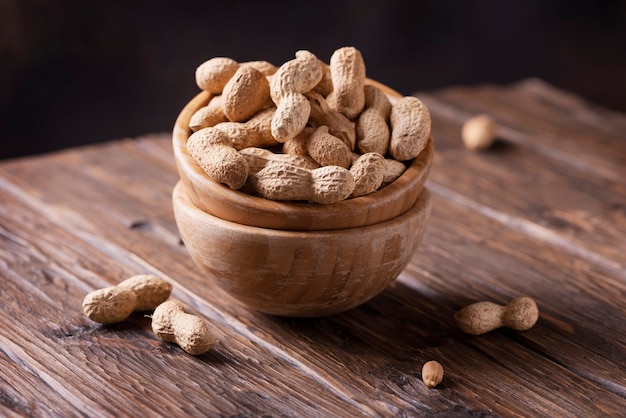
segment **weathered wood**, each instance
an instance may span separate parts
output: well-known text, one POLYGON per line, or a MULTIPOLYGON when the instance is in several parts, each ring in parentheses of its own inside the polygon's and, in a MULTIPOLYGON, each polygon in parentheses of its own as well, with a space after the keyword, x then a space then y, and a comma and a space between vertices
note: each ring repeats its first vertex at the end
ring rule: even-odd
MULTIPOLYGON (((12 217, 2 217, 2 225, 19 225, 20 231, 2 230, 5 241, 2 263, 13 267, 3 276, 3 331, 2 352, 37 378, 34 385, 16 378, 9 407, 15 406, 27 414, 48 415, 37 409, 46 407, 45 399, 49 396, 63 413, 83 413, 87 415, 141 416, 144 411, 168 415, 202 415, 247 413, 255 415, 261 413, 288 415, 308 410, 311 414, 319 408, 340 413, 348 409, 357 415, 370 413, 368 409, 349 405, 339 406, 346 401, 339 392, 334 393, 301 371, 295 370, 287 359, 265 349, 251 350, 250 341, 244 336, 217 326, 211 328, 220 342, 218 349, 198 358, 189 356, 171 344, 160 343, 151 333, 148 320, 137 313, 132 322, 113 326, 100 326, 89 321, 81 313, 80 302, 86 291, 118 282, 117 277, 127 277, 143 267, 119 256, 112 264, 112 253, 97 251, 91 244, 112 245, 103 240, 89 243, 68 235, 55 224, 22 208, 18 212, 9 199, 4 199, 3 206, 12 217), (275 402, 266 405, 254 402, 255 398, 276 398, 275 402), (308 387, 312 393, 293 392, 292 387, 308 387), (279 399, 289 393, 290 402, 282 403, 279 399), (77 246, 60 244, 65 240, 76 242, 77 246), (132 404, 125 401, 129 396, 136 399, 132 404), (272 372, 268 375, 259 372, 266 369, 272 372), (39 398, 39 392, 45 393, 46 397, 39 398), (324 393, 318 400, 315 393, 324 393), (210 394, 214 389, 220 396, 210 394)), ((190 295, 176 290, 175 295, 194 310, 206 311, 202 301, 197 301, 190 295)))
MULTIPOLYGON (((430 180, 433 188, 453 199, 457 196, 487 216, 497 218, 515 228, 522 229, 538 238, 559 246, 581 258, 590 258, 595 262, 613 269, 618 273, 626 270, 626 176, 626 136, 602 135, 598 132, 592 138, 580 137, 611 145, 602 152, 582 147, 581 142, 574 138, 582 128, 578 126, 569 129, 562 120, 552 121, 552 130, 562 129, 554 138, 560 139, 560 149, 574 150, 575 158, 556 158, 553 153, 537 152, 530 132, 542 130, 547 122, 529 111, 534 106, 523 107, 532 117, 519 117, 519 137, 525 138, 524 142, 516 142, 501 128, 500 143, 488 152, 480 154, 465 149, 460 140, 460 126, 470 113, 465 110, 473 104, 462 95, 452 91, 446 92, 446 110, 442 117, 437 111, 442 106, 439 97, 424 96, 424 100, 434 110, 433 122, 443 134, 438 136, 437 148, 440 156, 433 168, 430 180), (604 165, 596 161, 606 154, 610 154, 615 166, 609 169, 609 158, 604 165)), ((479 111, 501 116, 507 109, 509 118, 518 111, 513 102, 508 110, 501 99, 489 101, 490 107, 483 104, 479 111)), ((506 119, 497 119, 501 126, 509 126, 506 119)), ((504 96, 510 93, 502 88, 504 96)))
POLYGON ((488 85, 480 88, 449 88, 436 92, 436 98, 428 94, 420 95, 434 114, 444 118, 448 122, 462 123, 465 119, 478 113, 486 112, 494 116, 500 125, 497 133, 510 144, 519 144, 552 159, 578 168, 581 172, 622 183, 626 182, 624 175, 626 155, 624 132, 626 118, 621 114, 596 108, 577 97, 562 93, 538 80, 528 80, 509 87, 493 86, 488 85))
MULTIPOLYGON (((428 186, 433 194, 433 214, 423 243, 397 281, 369 303, 342 314, 318 319, 284 319, 247 310, 206 279, 187 254, 174 223, 170 196, 177 177, 167 134, 0 163, 0 274, 2 278, 0 332, 0 410, 4 415, 63 416, 179 415, 368 416, 478 415, 491 416, 619 416, 626 406, 626 343, 624 255, 624 218, 619 209, 625 199, 624 183, 600 170, 587 170, 594 160, 579 155, 583 165, 553 156, 550 143, 537 146, 527 131, 483 154, 464 151, 457 134, 464 115, 491 108, 483 87, 452 94, 453 90, 425 95, 433 115, 437 153, 428 186), (154 272, 175 283, 174 296, 210 323, 220 342, 211 352, 197 358, 154 338, 149 328, 149 319, 139 314, 124 324, 102 327, 84 318, 79 306, 86 292, 115 283, 137 272, 154 272), (522 293, 533 297, 540 307, 540 320, 534 328, 522 333, 502 329, 476 338, 458 332, 451 315, 463 305, 482 299, 503 303, 522 293), (437 358, 446 369, 443 384, 428 390, 419 379, 423 362, 437 358)), ((570 96, 530 83, 500 89, 550 103, 571 107, 570 96)), ((518 109, 528 132, 563 129, 555 138, 570 138, 555 109, 552 122, 526 107, 518 109)), ((600 117, 608 125, 624 123, 621 116, 585 107, 588 122, 600 117)), ((598 141, 613 141, 614 156, 622 153, 626 145, 618 140, 619 130, 602 129, 598 141)), ((514 122, 514 108, 506 120, 499 120, 506 131, 514 122)), ((575 138, 571 147, 588 147, 575 138)), ((495 113, 503 105, 493 97, 495 113)))

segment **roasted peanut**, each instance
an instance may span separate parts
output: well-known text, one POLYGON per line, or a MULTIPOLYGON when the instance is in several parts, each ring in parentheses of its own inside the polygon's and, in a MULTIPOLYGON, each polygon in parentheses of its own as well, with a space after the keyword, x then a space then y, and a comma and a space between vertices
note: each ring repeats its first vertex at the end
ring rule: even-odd
POLYGON ((368 85, 364 87, 365 97, 365 105, 364 109, 357 119, 356 126, 357 147, 362 153, 375 152, 384 155, 388 152, 390 133, 388 122, 391 110, 391 103, 387 96, 379 89, 374 86, 368 85))
POLYGON ((333 89, 327 96, 327 100, 330 108, 342 113, 350 119, 356 118, 362 111, 365 103, 364 90, 366 75, 365 64, 360 51, 353 47, 344 47, 336 50, 332 55, 329 63, 333 89))
POLYGON ((266 61, 252 61, 240 63, 230 58, 224 57, 214 57, 204 62, 198 66, 195 72, 196 83, 199 88, 213 94, 221 94, 225 86, 240 67, 244 66, 253 68, 260 72, 265 76, 270 76, 276 72, 277 67, 266 61))
POLYGON ((249 66, 255 69, 260 72, 267 77, 267 76, 271 76, 276 73, 278 67, 268 61, 258 60, 256 61, 252 61, 242 62, 240 66, 249 66))
POLYGON ((350 171, 352 173, 355 183, 355 187, 350 197, 357 197, 366 195, 376 191, 379 188, 383 181, 384 171, 385 167, 384 162, 384 157, 380 154, 372 152, 361 155, 351 166, 350 171))
POLYGON ((210 127, 222 122, 226 122, 228 120, 222 108, 222 95, 218 95, 211 98, 211 99, 207 105, 197 110, 192 116, 189 123, 190 129, 195 132, 203 128, 210 127))
POLYGON ((403 174, 406 169, 406 165, 402 162, 398 161, 394 159, 386 158, 384 162, 384 169, 383 180, 381 186, 385 186, 393 182, 403 174))
POLYGON ((311 111, 309 119, 309 123, 313 128, 317 128, 321 126, 327 126, 329 133, 341 139, 348 147, 351 151, 355 150, 356 139, 356 135, 354 123, 349 120, 346 116, 339 112, 330 109, 324 97, 315 92, 310 92, 305 95, 308 98, 311 105, 311 111))
POLYGON ((200 317, 185 313, 183 305, 177 301, 167 301, 157 306, 153 314, 151 326, 153 331, 158 338, 164 341, 178 344, 183 350, 192 355, 199 355, 205 353, 216 343, 216 339, 211 334, 206 324, 200 317))
POLYGON ((134 309, 136 311, 145 311, 154 309, 161 303, 168 299, 172 289, 172 285, 164 279, 153 275, 144 274, 133 276, 119 283, 116 287, 132 289, 137 296, 137 302, 134 309))
POLYGON ((496 138, 495 133, 496 124, 493 118, 486 114, 480 114, 469 119, 465 122, 462 128, 462 140, 464 144, 468 149, 477 150, 484 150, 489 148, 494 142, 496 138))
POLYGON ((389 149, 390 153, 396 160, 403 161, 409 160, 417 157, 422 150, 426 147, 431 133, 431 121, 430 114, 427 107, 416 97, 412 96, 406 96, 393 104, 391 109, 390 116, 391 135, 389 149))
POLYGON ((249 65, 242 65, 233 75, 223 88, 222 95, 222 103, 224 114, 230 122, 244 122, 263 109, 272 105, 269 88, 269 84, 266 77, 259 71, 249 65))
POLYGON ((232 146, 232 142, 225 132, 214 127, 208 127, 197 131, 190 136, 187 142, 187 148, 191 156, 207 175, 220 183, 224 183, 233 189, 237 189, 241 187, 245 184, 249 170, 247 162, 243 156, 232 146))
POLYGON ((276 109, 274 106, 261 111, 253 116, 245 122, 222 122, 214 125, 214 128, 221 130, 230 138, 233 148, 240 150, 249 147, 268 147, 279 144, 274 138, 271 133, 271 122, 276 109))
POLYGON ((529 297, 524 296, 513 299, 510 303, 505 306, 486 301, 478 302, 465 307, 453 316, 462 332, 474 335, 480 335, 501 327, 507 327, 519 331, 524 331, 532 328, 537 321, 539 313, 535 301, 529 297))
POLYGON ((130 289, 113 286, 94 291, 90 293, 84 298, 82 306, 84 314, 93 321, 105 324, 110 324, 124 321, 132 314, 136 305, 137 299, 135 292, 130 289))
POLYGON ((319 165, 309 157, 291 154, 277 154, 263 148, 254 147, 250 147, 241 150, 240 152, 246 159, 250 168, 250 175, 258 172, 271 162, 281 162, 309 169, 319 168, 319 165))
POLYGON ((230 58, 222 57, 215 57, 206 61, 197 67, 195 74, 196 83, 199 88, 213 94, 220 94, 227 83, 240 66, 238 62, 230 58))
POLYGON ((422 368, 422 379, 428 387, 432 388, 440 384, 443 379, 444 371, 442 366, 438 361, 432 360, 425 363, 422 368))
POLYGON ((330 134, 327 126, 320 126, 310 136, 307 143, 307 149, 308 153, 316 162, 322 166, 339 166, 345 168, 349 168, 352 162, 351 151, 343 141, 335 136, 330 134))
POLYGON ((105 324, 117 323, 126 320, 134 311, 144 311, 153 309, 169 297, 172 287, 170 283, 156 276, 148 275, 136 275, 119 283, 118 285, 96 290, 85 296, 82 306, 85 315, 93 321, 105 324))
POLYGON ((265 198, 276 200, 303 200, 325 204, 334 203, 345 199, 353 192, 355 185, 354 180, 349 170, 338 166, 332 166, 322 167, 312 170, 282 162, 271 162, 258 172, 250 175, 251 184, 255 191, 265 198))
POLYGON ((322 69, 318 58, 308 51, 301 50, 296 53, 296 58, 283 64, 271 78, 270 85, 270 94, 277 107, 272 123, 272 134, 276 140, 283 143, 298 134, 306 125, 310 115, 310 103, 303 94, 313 89, 322 78, 322 69))
POLYGON ((284 142, 282 149, 283 153, 287 154, 298 155, 309 157, 307 146, 308 141, 311 135, 314 131, 314 128, 307 126, 297 135, 284 142))
POLYGON ((320 94, 321 96, 325 97, 333 90, 332 82, 329 65, 324 62, 320 60, 320 64, 322 69, 322 77, 318 84, 314 87, 312 91, 320 94))

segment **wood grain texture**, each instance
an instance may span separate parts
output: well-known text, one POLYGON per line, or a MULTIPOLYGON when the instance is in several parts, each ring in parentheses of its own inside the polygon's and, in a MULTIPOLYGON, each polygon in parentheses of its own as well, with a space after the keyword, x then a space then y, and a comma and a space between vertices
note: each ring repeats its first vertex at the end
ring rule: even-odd
POLYGON ((533 79, 511 86, 464 87, 419 94, 431 110, 437 150, 427 186, 433 195, 431 218, 424 240, 399 278, 368 303, 338 315, 313 319, 285 319, 248 310, 203 277, 180 241, 171 206, 171 192, 178 179, 168 133, 0 163, 0 415, 13 416, 509 416, 621 416, 626 407, 626 347, 624 243, 626 208, 623 176, 619 175, 625 161, 624 115, 608 112, 533 79), (219 341, 212 351, 196 358, 152 336, 147 318, 136 314, 128 322, 104 327, 85 319, 79 307, 86 293, 143 272, 160 275, 174 284, 173 296, 208 322, 219 341), (541 318, 532 329, 523 333, 502 329, 480 336, 463 335, 455 326, 452 314, 465 305, 482 299, 502 303, 523 294, 535 298, 541 318), (459 129, 466 116, 487 111, 499 121, 499 144, 484 154, 463 149, 459 129), (430 390, 421 381, 421 366, 434 358, 445 367, 444 381, 430 390))

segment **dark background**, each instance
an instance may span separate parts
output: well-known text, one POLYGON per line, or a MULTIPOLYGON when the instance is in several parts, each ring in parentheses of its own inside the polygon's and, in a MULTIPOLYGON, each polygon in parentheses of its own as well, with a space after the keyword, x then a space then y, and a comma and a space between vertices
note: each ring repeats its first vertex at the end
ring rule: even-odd
POLYGON ((367 75, 405 94, 459 84, 508 83, 528 77, 538 77, 609 108, 626 111, 626 1, 464 1, 440 0, 418 1, 326 1, 162 1, 0 0, 0 159, 32 154, 83 144, 170 130, 180 109, 198 91, 194 81, 194 69, 205 60, 220 55, 243 61, 262 59, 278 65, 292 58, 297 49, 308 49, 326 62, 335 49, 348 45, 360 48, 367 66, 367 75))

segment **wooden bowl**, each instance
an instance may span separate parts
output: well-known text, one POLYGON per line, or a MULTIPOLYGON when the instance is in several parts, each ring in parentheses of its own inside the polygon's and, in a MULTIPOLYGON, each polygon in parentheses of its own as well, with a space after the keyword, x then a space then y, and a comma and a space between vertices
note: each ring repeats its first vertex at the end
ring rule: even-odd
POLYGON ((196 264, 201 267, 210 279, 234 298, 248 306, 263 312, 282 316, 309 317, 329 315, 344 311, 363 303, 378 294, 405 268, 422 239, 430 213, 430 194, 425 188, 413 206, 404 213, 390 220, 373 225, 332 231, 290 231, 255 227, 231 222, 209 214, 195 206, 181 180, 172 192, 175 217, 181 237, 196 264))
MULTIPOLYGON (((423 188, 428 176, 434 153, 433 138, 417 158, 413 160, 403 175, 391 184, 372 194, 328 205, 312 203, 273 201, 232 189, 211 179, 197 164, 187 151, 186 143, 192 131, 189 127, 190 118, 200 108, 206 105, 212 96, 203 91, 187 104, 177 118, 173 132, 173 147, 175 159, 180 177, 185 185, 188 195, 195 205, 210 214, 240 224, 274 229, 295 230, 332 230, 357 227, 375 224, 391 219, 405 212, 414 205, 423 188)), ((378 87, 386 93, 392 102, 402 96, 398 92, 372 80, 367 82, 378 87)))

